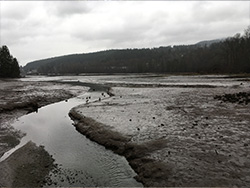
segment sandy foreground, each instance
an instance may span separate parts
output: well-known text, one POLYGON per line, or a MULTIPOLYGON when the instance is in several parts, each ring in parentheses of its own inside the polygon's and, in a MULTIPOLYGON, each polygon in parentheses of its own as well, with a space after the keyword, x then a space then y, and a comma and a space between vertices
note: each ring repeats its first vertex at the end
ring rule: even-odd
MULTIPOLYGON (((237 85, 209 87, 205 85, 188 85, 171 86, 143 84, 125 84, 106 82, 106 86, 112 86, 111 93, 115 95, 101 101, 93 95, 90 101, 74 108, 68 113, 75 122, 75 126, 77 130, 92 140, 125 157, 138 175, 136 179, 146 186, 179 187, 226 187, 231 186, 250 187, 250 104, 237 101, 233 103, 216 96, 222 96, 226 93, 250 92, 249 82, 247 81, 242 86, 240 81, 237 85)), ((0 80, 0 155, 17 145, 23 134, 10 127, 11 123, 14 119, 32 111, 36 111, 38 107, 79 95, 84 90, 82 86, 45 82, 25 82, 0 80)), ((23 147, 19 149, 4 161, 0 163, 0 186, 39 186, 44 185, 41 181, 50 171, 54 166, 52 157, 42 147, 30 142, 23 147)), ((104 91, 101 95, 108 95, 104 91)))
MULTIPOLYGON (((0 157, 9 150, 19 144, 20 139, 25 135, 11 127, 11 123, 21 116, 31 112, 35 112, 39 108, 46 105, 64 100, 78 95, 88 89, 82 87, 65 84, 58 84, 47 82, 29 82, 27 81, 23 82, 16 80, 0 80, 0 157)), ((42 146, 36 146, 34 143, 30 142, 23 147, 19 149, 8 158, 0 163, 0 186, 8 187, 13 186, 39 186, 43 184, 42 180, 49 172, 53 167, 53 158, 46 152, 42 146)))
POLYGON ((250 105, 246 103, 238 101, 234 103, 220 100, 214 98, 217 94, 222 96, 226 93, 235 93, 244 92, 249 93, 250 89, 249 84, 241 86, 240 84, 232 86, 205 87, 207 86, 173 87, 127 87, 113 87, 111 92, 115 95, 107 100, 83 105, 74 108, 70 111, 70 115, 75 121, 75 125, 78 131, 84 134, 91 139, 101 144, 119 154, 125 156, 129 163, 138 175, 136 179, 142 182, 145 186, 178 187, 226 187, 230 186, 245 187, 250 187, 250 105))

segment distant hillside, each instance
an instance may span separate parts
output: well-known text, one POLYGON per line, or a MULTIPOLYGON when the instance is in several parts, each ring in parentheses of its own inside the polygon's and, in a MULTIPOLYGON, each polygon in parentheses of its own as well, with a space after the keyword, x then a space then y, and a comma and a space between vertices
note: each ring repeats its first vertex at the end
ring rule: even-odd
POLYGON ((50 74, 65 74, 72 73, 70 74, 91 73, 146 73, 144 72, 164 73, 196 72, 203 73, 225 73, 250 72, 249 58, 250 44, 249 38, 242 37, 238 38, 219 39, 208 41, 201 41, 194 45, 189 45, 171 46, 155 48, 112 50, 103 51, 99 52, 82 54, 75 54, 40 60, 28 63, 24 68, 27 73, 50 74))
POLYGON ((202 47, 206 47, 207 46, 208 47, 213 44, 216 43, 222 42, 226 40, 226 38, 221 38, 223 39, 219 39, 209 40, 201 41, 195 44, 196 45, 202 47))

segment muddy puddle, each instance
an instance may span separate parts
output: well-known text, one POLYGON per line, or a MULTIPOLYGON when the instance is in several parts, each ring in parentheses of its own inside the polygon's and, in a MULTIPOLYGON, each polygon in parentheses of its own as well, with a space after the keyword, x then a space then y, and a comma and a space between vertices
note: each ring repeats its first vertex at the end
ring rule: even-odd
POLYGON ((76 131, 68 115, 71 108, 80 104, 86 103, 86 97, 91 102, 100 98, 101 94, 98 92, 94 92, 90 93, 86 93, 81 96, 47 106, 39 109, 37 113, 31 113, 20 118, 13 124, 14 128, 20 130, 26 134, 19 145, 5 154, 0 161, 2 161, 8 157, 13 152, 24 145, 31 140, 38 145, 42 145, 49 154, 53 156, 58 167, 51 171, 45 182, 45 186, 74 186, 95 187, 100 186, 105 187, 109 186, 122 187, 141 187, 142 185, 133 178, 136 174, 131 168, 125 158, 115 154, 111 151, 107 150, 103 147, 91 141, 81 134, 76 131))

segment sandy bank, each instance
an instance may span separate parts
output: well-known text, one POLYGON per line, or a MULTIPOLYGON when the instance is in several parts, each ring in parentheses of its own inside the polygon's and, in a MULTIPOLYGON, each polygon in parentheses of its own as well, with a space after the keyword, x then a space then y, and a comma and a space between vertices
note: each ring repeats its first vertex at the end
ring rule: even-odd
POLYGON ((197 187, 219 186, 226 187, 231 186, 250 187, 250 164, 249 160, 250 154, 249 150, 250 142, 249 132, 250 116, 249 117, 250 106, 243 104, 234 104, 214 99, 214 96, 226 93, 249 92, 249 87, 240 87, 194 88, 135 88, 137 87, 129 88, 115 87, 112 92, 116 95, 111 98, 104 101, 99 101, 86 105, 81 105, 72 109, 69 114, 75 121, 75 126, 78 131, 84 134, 91 139, 121 155, 125 156, 138 175, 136 179, 141 182, 146 186, 159 186, 164 187, 168 186, 197 187))

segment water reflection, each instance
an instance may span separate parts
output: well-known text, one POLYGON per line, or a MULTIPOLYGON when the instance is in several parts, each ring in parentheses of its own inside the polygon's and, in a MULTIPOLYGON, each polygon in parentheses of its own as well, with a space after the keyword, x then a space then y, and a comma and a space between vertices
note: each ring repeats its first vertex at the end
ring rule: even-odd
MULTIPOLYGON (((4 159, 12 152, 26 143, 31 140, 38 145, 43 145, 48 152, 52 155, 55 160, 55 162, 59 164, 62 172, 60 176, 58 175, 51 174, 51 179, 55 182, 57 186, 130 186, 128 187, 143 186, 132 178, 136 175, 123 157, 119 156, 99 145, 87 139, 87 138, 76 131, 68 115, 69 110, 73 107, 83 103, 84 96, 71 99, 66 102, 65 101, 53 104, 39 109, 37 113, 29 114, 20 118, 15 122, 13 126, 18 129, 28 134, 21 140, 21 144, 12 150, 5 154, 4 159)), ((92 98, 94 100, 98 93, 96 93, 92 98)), ((91 94, 86 94, 84 95, 88 96, 91 94)))

